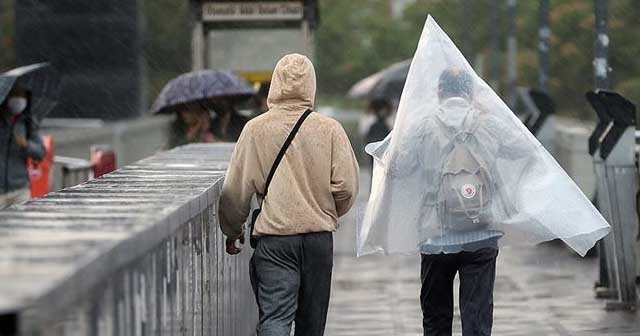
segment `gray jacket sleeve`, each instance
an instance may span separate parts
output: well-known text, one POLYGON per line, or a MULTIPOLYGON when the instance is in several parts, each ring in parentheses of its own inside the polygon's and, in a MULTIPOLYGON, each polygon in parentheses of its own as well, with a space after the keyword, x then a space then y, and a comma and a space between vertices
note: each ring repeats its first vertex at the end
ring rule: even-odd
POLYGON ((42 138, 38 132, 39 128, 37 123, 33 120, 25 120, 26 133, 27 139, 27 146, 23 150, 24 156, 30 158, 35 161, 40 161, 44 158, 45 154, 45 149, 42 138))

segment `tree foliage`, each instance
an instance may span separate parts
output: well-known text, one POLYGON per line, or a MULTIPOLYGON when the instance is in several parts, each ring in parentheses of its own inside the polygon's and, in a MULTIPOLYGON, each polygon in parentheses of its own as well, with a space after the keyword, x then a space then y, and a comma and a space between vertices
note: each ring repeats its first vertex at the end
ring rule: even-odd
POLYGON ((12 67, 15 63, 15 44, 14 40, 15 28, 14 21, 15 23, 14 10, 14 0, 0 1, 0 72, 4 71, 12 67))
POLYGON ((143 6, 144 32, 144 58, 146 62, 147 78, 147 93, 151 104, 164 85, 171 79, 182 73, 191 71, 191 50, 190 46, 191 36, 191 21, 189 7, 189 1, 161 0, 145 0, 140 2, 143 6))
POLYGON ((405 26, 390 16, 389 0, 346 1, 336 0, 320 0, 321 24, 316 34, 316 62, 319 86, 321 93, 337 95, 342 94, 357 80, 393 62, 397 62, 410 57, 413 40, 402 35, 405 26))
MULTIPOLYGON (((507 22, 506 1, 498 1, 497 21, 492 18, 493 0, 417 0, 405 10, 404 15, 398 18, 391 18, 385 1, 370 0, 357 1, 322 0, 321 4, 322 24, 317 33, 316 43, 319 85, 322 94, 341 95, 356 81, 394 62, 412 57, 427 14, 431 14, 462 50, 483 76, 487 78, 489 68, 493 61, 500 71, 497 87, 504 90, 506 83, 506 42, 507 22), (490 34, 493 28, 497 32, 499 44, 496 51, 490 46, 490 34), (468 32, 469 40, 463 40, 465 28, 468 32), (461 6, 471 6, 467 10, 461 6)), ((552 0, 550 6, 551 50, 551 62, 549 88, 562 114, 588 119, 594 115, 584 98, 584 93, 594 87, 593 73, 594 15, 593 1, 577 0, 552 0)), ((640 7, 635 0, 609 1, 609 14, 610 60, 612 87, 640 104, 640 59, 636 56, 640 51, 640 45, 636 36, 640 28, 640 7)), ((536 87, 538 82, 538 1, 518 1, 517 13, 518 63, 518 85, 536 87)))

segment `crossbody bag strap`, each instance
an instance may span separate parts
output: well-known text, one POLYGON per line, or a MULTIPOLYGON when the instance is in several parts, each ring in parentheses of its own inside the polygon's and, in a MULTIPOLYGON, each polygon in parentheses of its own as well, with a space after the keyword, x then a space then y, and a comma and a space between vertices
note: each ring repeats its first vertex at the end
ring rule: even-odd
POLYGON ((309 109, 304 112, 292 129, 289 135, 282 146, 273 164, 266 181, 265 188, 262 199, 263 203, 267 195, 270 184, 280 163, 284 157, 285 154, 305 120, 313 111, 309 109))
MULTIPOLYGON (((263 204, 268 192, 269 186, 274 176, 277 169, 285 154, 306 118, 312 113, 312 109, 307 109, 303 114, 298 120, 296 124, 295 124, 276 157, 270 171, 265 184, 265 188, 259 208, 258 213, 262 208, 263 204)), ((258 217, 253 217, 251 224, 250 231, 250 236, 253 237, 255 226, 255 221, 258 217)), ((252 247, 254 247, 254 244, 252 240, 252 247)))

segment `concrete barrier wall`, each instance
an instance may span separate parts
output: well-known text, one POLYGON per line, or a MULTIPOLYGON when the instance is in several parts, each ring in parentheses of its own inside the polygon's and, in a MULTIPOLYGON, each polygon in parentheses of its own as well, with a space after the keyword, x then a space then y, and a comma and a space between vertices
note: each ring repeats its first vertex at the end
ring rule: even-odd
MULTIPOLYGON (((118 166, 121 167, 152 155, 162 149, 167 144, 169 127, 172 116, 162 116, 146 117, 129 120, 113 122, 104 122, 97 120, 93 123, 76 123, 70 127, 51 127, 41 129, 42 134, 51 134, 55 143, 56 155, 89 159, 89 146, 93 144, 107 144, 112 146, 118 157, 118 166)), ((64 121, 57 121, 56 124, 64 124, 64 121)))
POLYGON ((0 335, 222 335, 226 336, 253 335, 257 319, 257 310, 248 280, 248 262, 251 252, 248 248, 238 256, 225 255, 223 236, 218 228, 217 203, 232 144, 216 145, 191 145, 155 155, 100 178, 0 212, 0 335))
MULTIPOLYGON (((102 123, 102 121, 95 120, 94 124, 78 122, 72 123, 71 127, 51 127, 42 129, 40 133, 52 135, 55 147, 55 155, 86 159, 90 158, 90 146, 94 144, 103 144, 110 145, 116 153, 117 165, 121 167, 152 155, 158 152, 167 144, 169 127, 173 116, 154 116, 123 121, 102 123)), ((56 166, 52 174, 52 190, 58 190, 62 188, 62 176, 60 167, 56 166)), ((65 125, 64 121, 59 120, 55 123, 65 125)))

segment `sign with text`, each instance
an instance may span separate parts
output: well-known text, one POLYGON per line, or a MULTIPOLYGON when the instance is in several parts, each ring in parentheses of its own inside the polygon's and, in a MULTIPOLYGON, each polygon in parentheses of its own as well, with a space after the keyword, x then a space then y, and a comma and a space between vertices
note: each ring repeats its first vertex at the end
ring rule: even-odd
POLYGON ((282 1, 278 2, 233 2, 215 3, 209 2, 203 4, 203 21, 213 22, 230 21, 289 21, 302 20, 304 7, 302 2, 282 1))

